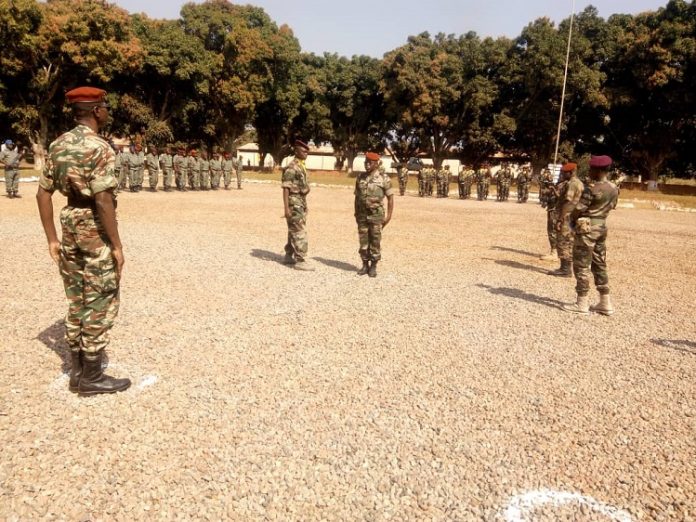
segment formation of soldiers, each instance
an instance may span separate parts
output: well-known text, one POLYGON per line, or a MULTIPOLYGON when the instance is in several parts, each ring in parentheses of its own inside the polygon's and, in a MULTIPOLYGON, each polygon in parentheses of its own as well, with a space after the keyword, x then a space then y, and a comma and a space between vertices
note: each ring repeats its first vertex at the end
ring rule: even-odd
POLYGON ((128 189, 132 192, 142 191, 146 168, 148 173, 148 186, 151 191, 157 191, 161 179, 164 191, 168 192, 175 189, 180 191, 195 190, 219 190, 222 184, 227 191, 236 180, 237 189, 242 189, 242 158, 237 159, 229 152, 213 151, 211 158, 205 150, 190 149, 187 153, 186 147, 178 147, 174 154, 174 147, 170 145, 164 148, 161 153, 153 146, 145 153, 141 144, 136 144, 126 149, 118 146, 114 147, 116 153, 115 164, 115 174, 118 180, 120 190, 128 189))

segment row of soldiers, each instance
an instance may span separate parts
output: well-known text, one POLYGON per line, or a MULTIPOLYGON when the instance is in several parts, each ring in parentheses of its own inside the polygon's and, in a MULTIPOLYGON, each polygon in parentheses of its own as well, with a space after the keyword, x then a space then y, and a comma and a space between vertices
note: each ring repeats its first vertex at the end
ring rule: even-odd
MULTIPOLYGON (((520 173, 515 177, 509 164, 505 163, 499 171, 493 176, 490 166, 485 164, 476 170, 465 165, 461 168, 457 178, 460 199, 467 199, 471 198, 472 185, 476 183, 477 200, 484 200, 488 199, 490 183, 494 178, 497 184, 497 201, 508 201, 510 185, 516 180, 518 202, 523 203, 527 202, 529 195, 529 185, 532 179, 529 167, 523 167, 520 173)), ((419 197, 431 197, 436 188, 438 198, 449 198, 449 189, 452 176, 448 165, 436 170, 432 165, 425 165, 418 173, 418 191, 419 197)), ((405 195, 408 181, 408 169, 401 163, 397 168, 400 195, 405 195)))
POLYGON ((188 151, 183 147, 178 148, 177 153, 173 154, 173 146, 167 146, 160 154, 157 147, 149 146, 146 154, 141 144, 135 144, 126 150, 118 146, 114 147, 116 153, 115 164, 115 173, 121 190, 129 188, 131 192, 139 192, 143 188, 145 168, 148 172, 149 189, 156 192, 161 175, 164 191, 169 192, 175 187, 178 191, 195 190, 219 190, 222 181, 225 189, 228 190, 236 178, 237 189, 241 189, 242 158, 236 160, 230 152, 214 152, 211 158, 204 149, 199 153, 195 148, 188 151))

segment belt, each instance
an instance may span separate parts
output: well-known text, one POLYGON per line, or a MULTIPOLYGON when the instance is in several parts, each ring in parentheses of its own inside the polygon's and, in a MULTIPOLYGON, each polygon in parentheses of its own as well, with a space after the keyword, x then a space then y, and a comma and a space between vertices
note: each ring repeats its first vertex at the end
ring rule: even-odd
MULTIPOLYGON (((87 198, 71 197, 69 196, 67 200, 67 206, 74 208, 83 209, 91 209, 96 212, 96 201, 92 199, 87 198)), ((114 208, 117 208, 118 201, 114 198, 113 202, 114 204, 114 208)))
POLYGON ((604 225, 606 222, 606 218, 595 217, 591 217, 590 220, 591 224, 602 225, 604 225))

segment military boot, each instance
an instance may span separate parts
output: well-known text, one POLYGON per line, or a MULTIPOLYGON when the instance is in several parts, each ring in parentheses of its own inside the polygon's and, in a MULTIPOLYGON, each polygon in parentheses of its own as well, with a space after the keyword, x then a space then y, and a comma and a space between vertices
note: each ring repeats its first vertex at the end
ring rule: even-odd
POLYGON ((291 254, 286 253, 283 260, 283 264, 286 265, 294 265, 296 262, 294 256, 291 254))
POLYGON ((578 293, 576 303, 570 304, 564 304, 562 307, 564 311, 585 315, 589 315, 589 303, 587 295, 579 295, 578 293))
POLYGON ((71 367, 69 385, 69 391, 73 393, 78 393, 78 387, 83 370, 83 351, 71 351, 70 355, 71 357, 71 367))
POLYGON ((120 379, 114 378, 104 374, 102 369, 103 351, 95 353, 84 353, 83 360, 83 372, 78 385, 78 394, 81 396, 87 396, 124 391, 130 387, 131 382, 128 378, 120 379))
POLYGON ((600 299, 599 303, 591 308, 591 310, 600 314, 604 315, 609 316, 614 314, 614 309, 612 304, 611 299, 609 294, 600 294, 600 299))
POLYGON ((357 275, 362 276, 368 274, 368 273, 370 269, 369 261, 367 260, 363 260, 362 263, 362 267, 358 270, 357 275))
POLYGON ((547 275, 551 275, 559 277, 565 277, 567 278, 572 277, 572 263, 570 260, 566 260, 562 259, 561 264, 559 268, 553 271, 549 271, 547 275))
POLYGON ((373 260, 370 264, 368 272, 369 277, 374 278, 378 275, 377 274, 376 267, 378 262, 377 260, 373 260))
POLYGON ((315 267, 311 264, 305 260, 297 260, 298 261, 294 264, 294 268, 295 270, 304 271, 315 271, 315 267))

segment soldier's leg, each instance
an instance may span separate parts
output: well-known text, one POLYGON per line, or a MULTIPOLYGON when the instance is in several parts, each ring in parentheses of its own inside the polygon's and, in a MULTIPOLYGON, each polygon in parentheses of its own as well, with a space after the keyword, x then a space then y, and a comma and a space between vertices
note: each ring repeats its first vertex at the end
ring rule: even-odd
POLYGON ((84 287, 84 270, 85 262, 77 243, 77 224, 72 214, 79 211, 63 209, 60 215, 62 233, 59 269, 63 282, 68 305, 68 310, 65 318, 66 336, 66 342, 71 352, 79 352, 81 348, 82 329, 81 328, 84 311, 83 291, 84 287))
POLYGON ((359 248, 358 252, 362 261, 364 262, 370 260, 370 240, 369 224, 365 216, 356 216, 356 221, 358 230, 359 248))
POLYGON ((11 184, 12 191, 15 196, 18 196, 19 186, 20 175, 18 169, 12 169, 11 184))
POLYGON ((136 169, 132 168, 134 169, 129 169, 128 174, 128 185, 131 191, 134 191, 135 186, 136 182, 136 178, 137 174, 136 169))
POLYGON ((242 176, 241 169, 237 169, 236 172, 237 189, 241 189, 242 181, 242 176))
POLYGON ((5 169, 5 183, 6 193, 8 196, 12 196, 11 181, 11 173, 9 169, 5 169))
POLYGON ((557 250, 557 236, 555 227, 556 227, 556 211, 547 211, 547 234, 551 250, 553 251, 557 250))
POLYGON ((602 295, 609 294, 609 281, 606 262, 606 244, 607 230, 605 226, 596 226, 593 227, 593 235, 596 235, 596 242, 592 254, 591 270, 594 277, 594 282, 598 292, 602 295))
POLYGON ((148 169, 149 177, 149 186, 151 190, 156 190, 157 188, 158 183, 159 179, 159 172, 156 170, 152 170, 148 169))
POLYGON ((304 207, 298 206, 291 206, 291 217, 287 220, 288 230, 288 243, 286 246, 286 254, 294 255, 295 260, 299 263, 306 260, 308 249, 308 241, 306 229, 306 212, 304 207))
POLYGON ((231 182, 231 172, 229 171, 224 171, 223 175, 224 177, 224 185, 225 189, 229 189, 229 186, 231 182))
POLYGON ((383 228, 382 221, 374 222, 368 222, 369 244, 369 259, 374 262, 381 260, 381 250, 382 228, 383 228))
POLYGON ((592 233, 576 233, 573 246, 573 270, 576 280, 576 293, 580 296, 587 296, 590 289, 590 284, 591 266, 593 259, 593 254, 595 246, 595 240, 592 236, 592 233))

